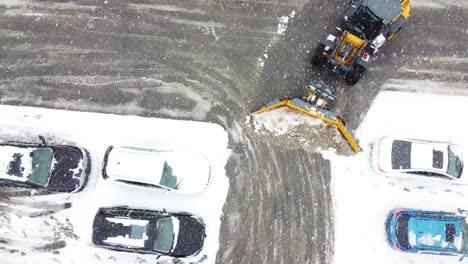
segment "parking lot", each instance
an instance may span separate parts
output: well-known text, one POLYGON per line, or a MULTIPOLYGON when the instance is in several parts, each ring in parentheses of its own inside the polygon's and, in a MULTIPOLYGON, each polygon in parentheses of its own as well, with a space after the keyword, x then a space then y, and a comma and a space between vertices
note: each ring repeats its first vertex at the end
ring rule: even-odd
MULTIPOLYGON (((311 51, 336 25, 348 1, 205 1, 65 1, 2 0, 0 4, 0 62, 0 103, 5 104, 31 106, 211 122, 222 126, 228 134, 227 148, 232 150, 225 169, 230 184, 221 222, 217 263, 332 263, 334 250, 334 215, 329 162, 306 146, 259 134, 245 124, 246 115, 273 99, 286 95, 295 96, 304 95, 304 85, 314 78, 325 79, 337 86, 339 98, 338 110, 354 132, 358 128, 374 98, 382 87, 397 89, 410 83, 415 90, 431 89, 431 81, 466 88, 467 76, 466 45, 468 38, 465 25, 468 18, 466 1, 414 0, 410 23, 385 47, 360 82, 352 87, 310 66, 311 51), (278 25, 286 29, 278 33, 278 25), (290 17, 285 24, 283 16, 290 17)), ((95 258, 97 263, 114 261, 104 253, 104 257, 95 258)), ((86 131, 87 121, 82 119, 79 131, 86 131)), ((181 138, 192 141, 189 128, 181 138)), ((128 263, 143 262, 138 255, 128 263)))
MULTIPOLYGON (((224 167, 229 154, 227 147, 227 134, 219 125, 205 123, 148 118, 27 107, 7 106, 1 105, 1 111, 10 115, 0 118, 2 142, 12 139, 25 142, 38 142, 37 135, 42 135, 49 145, 66 144, 80 146, 89 152, 91 164, 91 172, 84 190, 71 195, 67 194, 56 194, 40 196, 30 199, 15 198, 16 204, 1 207, 12 210, 2 216, 2 238, 12 241, 3 246, 3 258, 14 263, 18 261, 49 263, 56 259, 64 263, 72 263, 74 259, 93 263, 102 260, 114 259, 123 263, 130 263, 136 260, 135 254, 121 253, 93 247, 91 239, 94 217, 99 208, 117 206, 172 212, 184 212, 193 214, 201 218, 206 228, 203 250, 195 258, 189 259, 194 262, 203 259, 214 259, 219 246, 218 238, 222 209, 228 188, 228 180, 225 175, 224 167), (189 151, 206 158, 210 166, 210 180, 205 190, 199 194, 179 194, 175 191, 169 191, 156 188, 138 186, 110 180, 104 180, 102 172, 104 155, 109 146, 124 146, 171 151, 175 153, 185 153, 189 151), (59 208, 55 214, 48 214, 50 209, 67 203, 71 204, 64 208, 59 208), (86 120, 88 126, 84 130, 80 120, 86 120), (44 252, 60 252, 58 257, 44 252), (191 131, 191 137, 186 137, 183 131, 191 131), (33 214, 42 210, 44 216, 33 214), (67 226, 66 233, 58 231, 67 226), (46 248, 42 252, 36 248, 46 248)), ((155 259, 154 255, 136 255, 139 259, 151 262, 155 259)), ((155 170, 147 173, 157 173, 157 164, 148 164, 155 170)), ((172 261, 172 258, 161 257, 158 261, 172 261)), ((194 174, 195 178, 202 176, 194 174)))

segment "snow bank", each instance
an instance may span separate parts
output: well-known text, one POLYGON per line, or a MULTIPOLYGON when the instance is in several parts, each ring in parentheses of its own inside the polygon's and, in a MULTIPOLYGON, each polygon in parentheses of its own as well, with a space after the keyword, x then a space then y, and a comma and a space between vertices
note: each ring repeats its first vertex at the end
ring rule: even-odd
MULTIPOLYGON (((52 215, 54 223, 47 217, 38 217, 33 220, 28 217, 16 218, 20 210, 14 206, 10 206, 9 213, 0 219, 1 223, 0 231, 1 237, 12 237, 23 242, 14 244, 13 248, 31 239, 27 234, 33 234, 38 240, 38 245, 50 242, 62 241, 63 248, 56 247, 55 254, 41 252, 35 249, 34 245, 24 248, 15 253, 0 250, 2 263, 53 263, 55 259, 62 263, 102 263, 135 263, 139 261, 154 262, 156 257, 151 255, 143 255, 112 251, 93 247, 91 243, 92 223, 99 207, 122 205, 144 209, 165 210, 169 212, 188 212, 200 217, 206 225, 206 237, 204 247, 197 257, 183 259, 184 262, 194 262, 204 258, 204 263, 214 263, 219 244, 220 220, 229 185, 224 168, 229 155, 227 134, 219 125, 207 123, 150 118, 47 109, 41 108, 0 105, 0 140, 20 140, 38 142, 37 135, 43 135, 49 144, 72 144, 85 148, 90 152, 92 169, 88 184, 82 192, 70 195, 61 194, 41 197, 29 198, 39 200, 38 204, 46 208, 62 200, 71 201, 72 207, 52 215), (184 195, 104 180, 101 175, 103 158, 106 150, 110 145, 118 145, 148 148, 170 149, 200 153, 209 161, 211 168, 211 177, 209 185, 203 193, 196 195, 184 195)), ((160 263, 172 263, 172 258, 160 257, 160 263)))
MULTIPOLYGON (((468 96, 455 96, 387 91, 379 93, 357 133, 363 152, 351 157, 340 157, 333 154, 325 154, 331 160, 332 172, 332 188, 335 216, 335 249, 334 264, 358 263, 381 264, 423 263, 427 264, 458 263, 458 257, 403 253, 390 248, 386 241, 385 224, 389 211, 395 208, 404 208, 451 211, 461 208, 467 209, 468 199, 468 187, 430 183, 424 180, 410 181, 403 179, 385 177, 374 173, 370 165, 370 156, 371 144, 378 138, 386 135, 404 137, 456 142, 464 146, 464 152, 468 154, 468 148, 466 148, 468 127, 462 119, 463 114, 468 112, 468 96)), ((462 263, 468 263, 467 258, 462 263)))

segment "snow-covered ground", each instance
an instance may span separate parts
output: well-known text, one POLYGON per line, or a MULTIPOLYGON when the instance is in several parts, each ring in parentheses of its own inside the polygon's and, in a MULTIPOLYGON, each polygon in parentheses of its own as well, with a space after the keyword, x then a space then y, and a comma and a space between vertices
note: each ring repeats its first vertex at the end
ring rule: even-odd
MULTIPOLYGON (((364 121, 356 133, 364 152, 352 157, 344 157, 324 154, 330 158, 332 166, 332 190, 334 198, 335 224, 335 264, 350 263, 426 263, 458 263, 458 257, 403 253, 391 249, 386 240, 384 224, 389 211, 395 208, 406 208, 450 211, 468 207, 468 187, 427 181, 410 181, 403 179, 388 178, 374 173, 371 168, 370 161, 371 144, 378 138, 386 135, 402 137, 455 142, 462 145, 464 153, 468 153, 468 127, 463 117, 468 111, 468 96, 414 93, 399 91, 381 91, 373 103, 364 121)), ((467 258, 461 263, 468 263, 467 258)))
MULTIPOLYGON (((92 223, 98 207, 122 205, 138 208, 160 210, 165 209, 169 212, 187 212, 201 217, 206 225, 206 236, 203 249, 196 257, 183 259, 183 262, 194 262, 202 260, 206 263, 214 263, 219 245, 219 232, 222 214, 222 207, 225 201, 229 185, 224 168, 230 153, 227 147, 227 133, 218 125, 207 123, 104 114, 0 105, 0 140, 19 140, 38 142, 37 135, 43 135, 49 143, 61 144, 73 144, 87 149, 91 154, 92 168, 88 184, 82 192, 69 195, 62 194, 43 196, 26 199, 12 199, 16 206, 0 204, 5 214, 0 217, 0 236, 7 239, 7 244, 0 244, 1 263, 137 263, 154 262, 156 257, 152 255, 143 255, 112 251, 95 247, 91 245, 92 223), (205 192, 197 195, 187 195, 106 181, 102 177, 102 160, 106 150, 111 145, 131 146, 147 148, 180 150, 203 155, 211 164, 211 175, 210 182, 205 192), (26 217, 42 211, 52 210, 59 212, 46 216, 26 217)), ((159 263, 172 263, 172 258, 160 257, 159 263)))

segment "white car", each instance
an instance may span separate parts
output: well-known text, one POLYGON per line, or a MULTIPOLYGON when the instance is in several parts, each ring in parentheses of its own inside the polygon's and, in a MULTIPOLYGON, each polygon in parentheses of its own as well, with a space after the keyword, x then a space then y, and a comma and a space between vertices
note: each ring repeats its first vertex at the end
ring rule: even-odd
POLYGON ((196 194, 201 192, 207 187, 210 177, 210 165, 207 159, 202 155, 197 153, 176 151, 170 151, 120 146, 110 146, 106 152, 103 163, 103 178, 131 184, 148 187, 155 187, 187 194, 196 194))
POLYGON ((393 176, 417 179, 420 178, 422 180, 430 178, 449 181, 455 183, 468 184, 468 176, 463 176, 463 165, 462 154, 459 146, 451 143, 412 139, 407 139, 387 137, 383 137, 374 142, 372 153, 372 166, 376 172, 389 176, 393 176))

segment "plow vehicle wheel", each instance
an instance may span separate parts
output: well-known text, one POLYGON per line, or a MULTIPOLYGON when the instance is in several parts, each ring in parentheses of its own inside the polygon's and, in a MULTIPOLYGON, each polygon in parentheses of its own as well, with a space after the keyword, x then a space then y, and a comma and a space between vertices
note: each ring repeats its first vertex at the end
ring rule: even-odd
POLYGON ((358 65, 356 65, 355 68, 347 73, 345 78, 346 82, 350 85, 355 85, 366 71, 366 68, 358 65))
POLYGON ((324 52, 324 47, 323 45, 319 45, 315 50, 311 61, 314 66, 322 66, 326 63, 327 59, 327 57, 321 52, 324 52))

